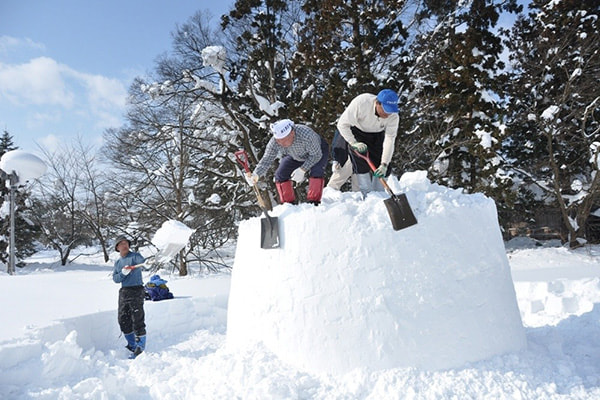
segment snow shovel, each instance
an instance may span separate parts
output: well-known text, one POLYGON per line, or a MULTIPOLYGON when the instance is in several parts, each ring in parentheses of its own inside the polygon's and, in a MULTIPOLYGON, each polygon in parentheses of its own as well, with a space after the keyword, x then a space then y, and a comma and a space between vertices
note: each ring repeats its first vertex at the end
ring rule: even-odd
POLYGON ((143 271, 150 271, 153 269, 158 269, 161 265, 166 263, 172 260, 186 245, 187 244, 175 243, 169 243, 166 247, 162 249, 155 255, 150 257, 155 259, 151 262, 148 260, 142 263, 126 267, 126 269, 132 270, 136 268, 142 268, 143 271))
MULTIPOLYGON (((385 200, 384 203, 386 207, 392 223, 393 229, 397 231, 411 226, 417 224, 417 221, 408 202, 406 195, 402 193, 398 195, 393 192, 383 177, 379 177, 380 180, 386 191, 391 197, 385 200)), ((368 152, 364 155, 354 151, 356 155, 366 161, 372 172, 375 172, 376 168, 370 159, 368 152)))
MULTIPOLYGON (((278 218, 269 216, 268 211, 272 209, 270 199, 262 193, 256 184, 252 185, 252 186, 258 201, 259 205, 265 216, 264 218, 261 218, 261 248, 266 249, 279 248, 278 218)), ((238 161, 246 173, 251 172, 249 168, 247 153, 243 150, 240 150, 234 153, 238 161)))

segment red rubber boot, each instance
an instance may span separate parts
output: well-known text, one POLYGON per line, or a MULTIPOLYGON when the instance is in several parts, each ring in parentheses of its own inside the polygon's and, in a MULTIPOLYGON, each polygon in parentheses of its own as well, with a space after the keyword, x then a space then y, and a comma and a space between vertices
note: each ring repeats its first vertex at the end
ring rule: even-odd
POLYGON ((309 180, 307 197, 307 201, 316 205, 320 204, 324 185, 324 178, 318 178, 310 177, 309 180))
POLYGON ((295 195, 291 180, 281 182, 276 182, 276 187, 279 195, 280 203, 295 203, 296 199, 295 200, 295 195))

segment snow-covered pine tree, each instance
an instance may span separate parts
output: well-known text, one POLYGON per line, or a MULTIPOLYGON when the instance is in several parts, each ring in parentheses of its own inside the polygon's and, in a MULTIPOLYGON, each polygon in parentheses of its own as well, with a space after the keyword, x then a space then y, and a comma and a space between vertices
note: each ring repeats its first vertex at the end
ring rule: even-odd
POLYGON ((270 138, 269 124, 277 119, 293 117, 288 110, 292 86, 291 73, 289 69, 289 63, 295 47, 294 25, 299 22, 299 1, 265 0, 254 1, 244 0, 237 0, 230 13, 223 16, 221 25, 226 39, 223 44, 227 54, 226 73, 219 72, 224 91, 218 98, 221 102, 223 108, 232 114, 232 120, 238 124, 240 145, 248 152, 252 162, 256 162, 270 138))
MULTIPOLYGON (((31 207, 29 198, 30 194, 29 190, 23 185, 19 185, 16 192, 15 215, 15 227, 17 227, 15 234, 15 250, 16 266, 21 267, 25 265, 22 260, 35 252, 35 244, 40 232, 40 227, 33 223, 30 217, 31 207)), ((0 262, 7 264, 9 260, 10 215, 7 211, 0 214, 0 262)), ((9 184, 7 185, 8 176, 2 172, 0 176, 0 209, 5 210, 9 210, 10 192, 9 184)), ((9 151, 18 149, 14 144, 12 135, 5 129, 0 137, 0 157, 9 151)))
POLYGON ((413 52, 416 56, 408 107, 413 118, 411 144, 405 147, 414 148, 415 169, 428 168, 430 177, 435 181, 451 187, 460 187, 471 193, 482 192, 494 198, 500 210, 510 205, 512 199, 511 192, 505 189, 511 185, 510 178, 503 172, 500 154, 504 130, 505 115, 504 96, 506 78, 501 54, 503 50, 500 37, 494 32, 501 11, 514 11, 517 7, 514 1, 475 0, 466 2, 462 1, 428 2, 421 15, 421 26, 432 25, 432 30, 426 31, 415 41, 413 52))
POLYGON ((384 88, 399 90, 404 80, 405 66, 403 62, 403 51, 407 33, 403 21, 406 17, 407 1, 388 0, 370 1, 357 0, 349 1, 337 0, 319 1, 307 0, 303 6, 306 16, 298 30, 299 37, 298 48, 292 63, 294 82, 293 102, 290 108, 296 117, 311 123, 321 135, 331 140, 335 130, 335 122, 348 104, 356 95, 366 92, 375 93, 384 88))
POLYGON ((513 69, 509 108, 510 112, 509 136, 505 146, 514 170, 524 182, 519 188, 521 207, 532 210, 544 205, 549 205, 560 210, 564 224, 569 233, 568 241, 573 248, 580 245, 586 237, 586 223, 591 210, 598 205, 600 194, 599 152, 600 148, 600 95, 598 91, 598 78, 600 74, 600 42, 597 35, 600 30, 600 8, 597 3, 583 0, 553 2, 533 0, 529 6, 531 12, 518 20, 507 41, 513 69))

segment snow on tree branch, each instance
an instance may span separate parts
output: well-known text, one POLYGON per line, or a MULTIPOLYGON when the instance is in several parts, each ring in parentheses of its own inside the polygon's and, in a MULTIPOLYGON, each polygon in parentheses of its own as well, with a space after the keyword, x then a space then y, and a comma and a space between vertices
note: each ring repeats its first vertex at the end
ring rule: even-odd
POLYGON ((224 75, 225 71, 226 51, 224 47, 220 46, 209 46, 204 48, 201 53, 204 65, 209 66, 216 70, 216 71, 222 75, 224 75))

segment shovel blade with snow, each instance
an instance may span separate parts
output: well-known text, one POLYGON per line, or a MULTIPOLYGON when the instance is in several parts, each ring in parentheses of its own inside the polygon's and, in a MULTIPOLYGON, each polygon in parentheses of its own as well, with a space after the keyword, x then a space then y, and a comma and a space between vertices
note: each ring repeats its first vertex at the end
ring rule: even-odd
POLYGON ((165 247, 160 249, 158 253, 155 256, 155 261, 161 264, 166 263, 172 260, 186 245, 186 243, 168 243, 165 247))
MULTIPOLYGON (((262 249, 271 249, 280 247, 278 224, 278 217, 272 217, 267 213, 271 208, 270 199, 261 192, 256 184, 254 184, 253 189, 257 198, 259 205, 265 216, 264 218, 261 218, 261 233, 260 244, 262 249)), ((247 154, 244 150, 240 150, 234 153, 237 160, 243 168, 245 173, 249 173, 250 172, 247 154)))
POLYGON ((161 227, 155 234, 151 242, 160 250, 154 255, 154 263, 158 265, 165 264, 169 262, 173 259, 186 247, 191 236, 194 232, 194 230, 185 225, 183 222, 175 220, 168 220, 163 223, 161 227))
POLYGON ((168 243, 165 247, 160 249, 154 256, 150 256, 149 258, 153 258, 153 262, 146 261, 146 262, 127 267, 129 269, 141 268, 146 271, 160 268, 161 265, 169 262, 188 244, 184 243, 168 243))
MULTIPOLYGON (((380 180, 386 191, 391 197, 383 201, 392 222, 393 229, 397 231, 411 226, 417 224, 416 218, 404 193, 398 194, 394 194, 384 178, 380 176, 380 180)), ((366 161, 373 173, 377 169, 368 156, 368 152, 364 155, 354 150, 354 154, 366 161)))

